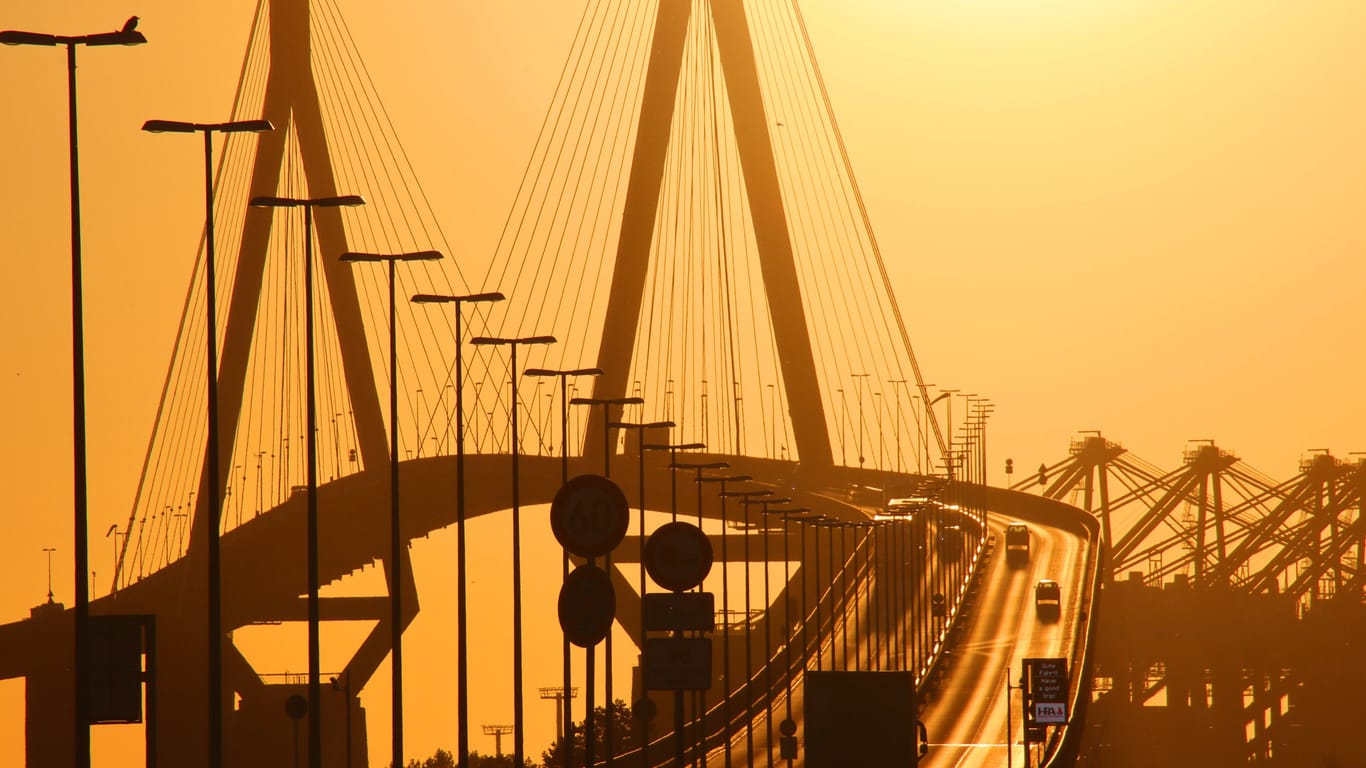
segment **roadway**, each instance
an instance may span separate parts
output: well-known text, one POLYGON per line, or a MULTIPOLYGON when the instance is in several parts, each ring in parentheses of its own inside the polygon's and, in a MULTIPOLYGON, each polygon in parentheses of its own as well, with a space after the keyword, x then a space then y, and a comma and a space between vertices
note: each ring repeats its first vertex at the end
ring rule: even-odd
POLYGON ((919 765, 931 768, 967 768, 977 766, 1023 765, 1023 734, 1018 691, 1011 691, 1011 742, 1017 745, 1008 759, 1006 752, 1006 677, 1008 668, 1012 685, 1018 684, 1024 657, 1071 657, 1084 578, 1084 541, 1074 533, 1031 523, 1031 550, 1028 563, 1008 564, 1004 548, 1004 528, 1009 519, 990 513, 987 523, 997 543, 994 553, 984 561, 975 598, 961 619, 957 640, 949 645, 940 682, 919 705, 929 736, 930 749, 919 765), (1042 621, 1036 616, 1032 586, 1043 577, 1059 581, 1062 593, 1062 613, 1056 621, 1042 621))
MULTIPOLYGON (((1011 518, 989 513, 987 525, 997 544, 986 558, 953 640, 941 658, 937 684, 929 686, 920 704, 921 719, 926 723, 930 749, 919 765, 939 768, 1007 765, 1005 687, 1007 665, 1011 671, 1012 686, 1018 683, 1024 657, 1071 657, 1084 578, 1084 540, 1074 533, 1031 523, 1031 552, 1027 562, 1012 564, 1005 559, 1004 531, 1011 518), (1035 616, 1033 585, 1045 577, 1060 582, 1063 608, 1057 620, 1044 621, 1035 616)), ((753 761, 747 753, 744 726, 738 723, 732 743, 732 766, 767 766, 767 730, 762 714, 753 722, 755 749, 753 761)), ((1024 765, 1018 691, 1013 691, 1010 717, 1015 748, 1010 761, 1015 765, 1024 765)), ((792 712, 801 736, 804 732, 803 683, 799 672, 792 683, 792 712)), ((827 644, 824 655, 828 667, 843 668, 842 652, 827 644)), ((784 696, 777 695, 772 708, 775 722, 783 719, 788 706, 784 696)), ((724 766, 723 749, 710 750, 709 765, 724 766)), ((859 592, 866 626, 868 591, 859 592)), ((785 765, 774 746, 774 765, 785 765)), ((862 656, 868 669, 868 646, 863 645, 862 656)), ((933 589, 927 580, 921 580, 921 589, 933 589)), ((802 768, 804 761, 800 756, 792 765, 802 768)), ((851 601, 849 621, 853 621, 851 601)))

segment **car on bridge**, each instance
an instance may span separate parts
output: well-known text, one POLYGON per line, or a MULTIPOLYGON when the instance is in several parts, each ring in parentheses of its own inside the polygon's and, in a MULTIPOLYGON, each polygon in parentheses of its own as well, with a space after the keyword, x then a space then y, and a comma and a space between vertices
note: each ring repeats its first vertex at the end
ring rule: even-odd
POLYGON ((888 499, 882 511, 878 512, 873 518, 878 521, 889 520, 897 520, 908 521, 913 519, 916 511, 929 500, 916 497, 898 497, 888 499))
POLYGON ((1028 528, 1024 523, 1014 522, 1007 525, 1005 536, 1005 543, 1007 563, 1014 565, 1022 565, 1028 562, 1030 553, 1030 533, 1028 528))
POLYGON ((1036 613, 1039 618, 1046 621, 1056 621, 1061 615, 1061 598, 1060 587, 1057 581, 1050 579, 1041 579, 1035 585, 1035 603, 1036 613))
POLYGON ((958 524, 942 525, 939 530, 937 552, 941 561, 956 561, 964 555, 965 534, 963 527, 958 524))

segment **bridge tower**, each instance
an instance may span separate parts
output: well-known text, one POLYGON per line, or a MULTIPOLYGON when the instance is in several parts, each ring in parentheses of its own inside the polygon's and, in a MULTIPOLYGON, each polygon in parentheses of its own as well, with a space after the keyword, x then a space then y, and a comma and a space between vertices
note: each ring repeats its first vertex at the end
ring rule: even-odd
MULTIPOLYGON (((714 0, 708 4, 719 58, 726 84, 760 262, 796 445, 804 470, 818 472, 833 466, 833 457, 779 180, 748 20, 742 0, 714 0)), ((641 105, 637 132, 598 363, 604 372, 595 383, 595 398, 624 397, 639 323, 657 210, 660 202, 689 25, 701 21, 691 19, 693 0, 660 0, 641 105)), ((589 426, 585 445, 601 444, 603 427, 595 423, 589 426)))

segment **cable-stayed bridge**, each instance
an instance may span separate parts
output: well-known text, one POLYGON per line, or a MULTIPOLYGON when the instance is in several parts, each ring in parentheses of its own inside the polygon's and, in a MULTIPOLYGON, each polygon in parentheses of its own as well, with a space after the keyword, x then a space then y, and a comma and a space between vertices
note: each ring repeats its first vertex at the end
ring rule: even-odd
MULTIPOLYGON (((420 593, 405 546, 389 558, 389 466, 399 462, 403 543, 455 523, 456 451, 464 442, 469 516, 506 514, 514 478, 524 505, 548 502, 564 476, 557 453, 566 445, 572 474, 602 471, 604 446, 629 500, 696 519, 740 567, 746 578, 794 564, 761 604, 721 614, 712 689, 687 719, 688 755, 755 764, 773 755, 777 707, 794 706, 806 668, 901 669, 914 673, 927 700, 947 702, 928 718, 935 734, 961 729, 952 714, 971 692, 1000 682, 1000 666, 951 649, 995 644, 993 622, 1023 628, 1030 654, 1071 656, 1086 679, 1090 605, 1098 598, 1101 542, 1138 551, 1153 527, 1139 522, 1129 543, 1102 505, 1098 524, 1061 504, 984 490, 986 404, 929 389, 922 378, 807 37, 796 4, 734 0, 588 3, 491 264, 481 275, 445 237, 333 0, 262 0, 257 9, 232 116, 270 119, 274 132, 227 139, 217 168, 219 457, 225 629, 304 620, 308 391, 304 373, 304 241, 313 238, 316 430, 321 582, 331 586, 373 563, 383 564, 388 593, 322 599, 323 621, 369 621, 373 627, 321 702, 326 764, 365 759, 364 713, 356 696, 391 651, 390 596, 403 595, 405 625, 418 612, 420 593), (447 258, 397 267, 396 364, 389 365, 387 282, 381 270, 341 263, 344 251, 389 252, 440 249, 447 258), (1041 554, 1026 572, 986 556, 1002 520, 989 510, 1038 522, 1041 554), (748 474, 729 489, 770 490, 825 517, 781 526, 700 480, 748 474), (247 208, 251 196, 319 197, 363 194, 364 207, 316 210, 313 233, 289 213, 247 208), (1066 620, 1029 630, 1031 577, 1066 572, 1066 620), (406 301, 416 293, 464 295, 497 289, 508 301, 471 307, 459 340, 453 313, 406 301), (675 423, 644 441, 703 447, 651 455, 610 420, 675 423), (516 367, 502 348, 470 346, 469 336, 518 338, 552 334, 558 343, 531 348, 516 367), (596 366, 602 374, 571 379, 566 390, 521 377, 528 364, 558 371, 596 366), (899 520, 876 519, 890 497, 915 498, 916 511, 899 520), (602 413, 565 402, 574 397, 641 399, 602 413), (1008 581, 1010 616, 982 617, 1008 581), (395 420, 384 404, 392 383, 400 398, 395 420), (692 475, 682 465, 728 464, 692 475)), ((206 736, 204 694, 207 418, 203 407, 205 264, 201 247, 142 474, 125 526, 112 592, 93 611, 156 616, 158 716, 149 728, 150 749, 164 765, 201 763, 206 736)), ((29 678, 29 754, 44 764, 61 764, 70 711, 66 614, 51 608, 0 630, 10 676, 29 678)), ((283 705, 308 686, 254 667, 228 639, 224 671, 229 764, 286 761, 296 733, 283 705)), ((960 738, 938 736, 930 759, 1000 763, 1006 740, 986 714, 960 738)), ((616 553, 617 621, 638 644, 637 537, 616 553)), ((1274 558, 1282 522, 1248 525, 1241 542, 1274 558)), ((647 762, 669 762, 669 703, 661 700, 647 762)), ((1217 545, 1159 575, 1218 568, 1228 553, 1222 532, 1217 545)), ((1051 749, 1076 752, 1077 739, 1055 734, 1051 749)), ((618 698, 638 696, 631 681, 618 681, 618 698)))

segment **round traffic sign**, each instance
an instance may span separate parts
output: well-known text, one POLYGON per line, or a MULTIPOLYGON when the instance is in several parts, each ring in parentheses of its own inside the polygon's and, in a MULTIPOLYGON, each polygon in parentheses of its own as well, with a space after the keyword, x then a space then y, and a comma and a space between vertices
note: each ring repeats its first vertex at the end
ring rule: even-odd
POLYGON ((711 543, 706 536, 697 526, 681 521, 676 521, 661 526, 650 536, 645 545, 643 557, 646 569, 653 580, 661 586, 672 591, 685 591, 701 584, 711 569, 713 558, 711 543))
POLYGON ((296 694, 287 698, 285 702, 285 711, 288 717, 296 721, 302 719, 308 714, 309 706, 308 700, 304 697, 296 694))
POLYGON ((779 729, 781 735, 790 737, 795 735, 797 730, 796 723, 790 719, 785 719, 780 722, 779 729))
POLYGON ((610 578, 605 571, 591 564, 582 564, 570 573, 560 591, 558 602, 558 613, 560 624, 568 641, 580 647, 591 648, 607 636, 615 617, 615 597, 610 578))
POLYGON ((607 554, 621 542, 629 526, 629 511, 626 497, 619 487, 609 479, 602 476, 589 474, 573 478, 561 487, 553 499, 550 514, 551 528, 558 542, 572 554, 585 558, 592 558, 607 554))

